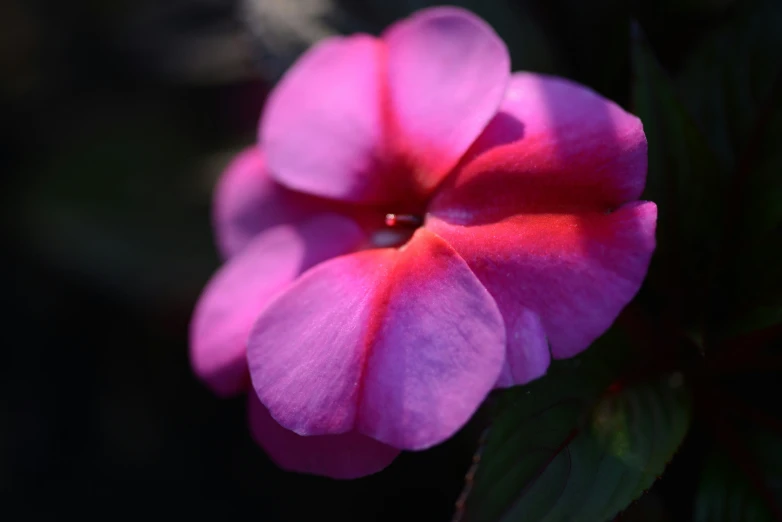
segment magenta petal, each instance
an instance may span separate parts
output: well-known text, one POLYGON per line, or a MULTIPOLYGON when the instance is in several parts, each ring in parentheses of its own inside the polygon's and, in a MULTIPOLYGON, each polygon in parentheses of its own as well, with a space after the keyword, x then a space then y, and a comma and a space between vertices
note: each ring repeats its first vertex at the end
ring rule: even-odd
POLYGON ((443 240, 425 230, 419 230, 405 248, 367 251, 338 258, 322 264, 305 274, 267 308, 253 328, 248 347, 251 377, 258 396, 281 425, 302 435, 338 434, 355 430, 388 444, 405 449, 422 449, 438 443, 452 435, 467 421, 497 381, 504 359, 505 338, 502 318, 493 300, 463 261, 443 240))
POLYGON ((504 360, 505 339, 502 318, 493 299, 464 262, 441 238, 424 229, 420 229, 400 254, 392 275, 394 282, 380 298, 384 307, 383 316, 374 316, 374 343, 366 361, 359 421, 360 431, 384 442, 406 449, 424 449, 449 438, 470 418, 496 382, 504 360))
POLYGON ((276 464, 285 470, 326 476, 337 479, 354 479, 375 473, 387 467, 401 451, 355 432, 336 435, 327 435, 306 437, 298 435, 280 426, 272 417, 255 395, 251 393, 248 399, 248 414, 251 431, 254 439, 267 453, 276 464))
POLYGON ((524 298, 522 291, 517 295, 511 291, 500 293, 494 293, 505 321, 507 341, 508 345, 505 364, 495 387, 503 388, 527 383, 544 375, 548 368, 551 360, 548 342, 542 322, 537 313, 520 305, 524 298))
POLYGON ((284 76, 269 97, 260 125, 260 142, 267 155, 268 164, 274 178, 290 188, 325 197, 358 202, 372 202, 385 199, 383 191, 385 180, 377 176, 377 159, 382 132, 380 108, 381 82, 381 45, 376 38, 360 35, 349 37, 335 37, 324 40, 305 53, 284 76))
POLYGON ((269 306, 254 325, 248 341, 248 359, 253 385, 259 397, 282 426, 301 435, 321 435, 347 433, 355 428, 357 402, 360 398, 362 374, 368 349, 366 339, 373 310, 373 295, 381 281, 383 259, 391 263, 392 256, 385 250, 371 250, 337 258, 321 264, 305 274, 269 306))
POLYGON ((644 188, 647 169, 647 146, 641 120, 588 88, 567 80, 529 73, 515 73, 512 78, 500 111, 466 156, 458 174, 447 181, 432 203, 430 211, 451 222, 490 222, 520 213, 573 213, 586 210, 609 210, 639 198, 644 188))
POLYGON ((198 301, 191 324, 190 347, 191 362, 197 375, 217 394, 227 396, 244 391, 249 383, 246 358, 246 340, 253 323, 270 299, 308 268, 326 259, 353 250, 365 239, 362 230, 351 220, 340 216, 324 214, 297 226, 281 225, 270 229, 257 236, 240 254, 230 260, 214 275, 198 301))
MULTIPOLYGON (((496 299, 509 325, 514 324, 519 308, 529 309, 539 316, 554 358, 570 357, 582 351, 611 325, 621 310, 637 293, 646 274, 655 243, 656 205, 646 202, 633 202, 611 213, 591 212, 573 215, 561 214, 538 214, 520 215, 497 222, 465 226, 430 217, 426 224, 451 244, 468 263, 480 280, 496 299)), ((526 349, 524 343, 514 344, 514 336, 509 332, 509 351, 526 349)), ((531 341, 536 346, 541 346, 542 339, 531 341)), ((524 331, 535 332, 535 327, 524 331)))
POLYGON ((358 215, 360 209, 287 189, 272 179, 267 170, 264 155, 258 146, 252 146, 239 153, 226 168, 217 184, 214 201, 214 225, 219 249, 224 259, 228 259, 241 251, 257 235, 267 229, 280 224, 294 224, 324 212, 332 212, 351 215, 358 215))
MULTIPOLYGON (((236 156, 228 165, 221 176, 215 189, 213 217, 216 239, 221 254, 225 260, 236 254, 242 249, 259 233, 270 226, 285 222, 284 215, 277 220, 280 211, 284 206, 274 204, 283 189, 268 177, 263 156, 259 148, 254 146, 246 149, 236 156), (276 211, 266 213, 266 203, 271 200, 273 206, 282 207, 276 211)), ((287 221, 296 221, 298 217, 287 221)))
POLYGON ((468 11, 451 7, 436 7, 423 10, 389 28, 382 38, 387 47, 387 77, 389 86, 392 140, 401 140, 394 146, 415 159, 424 186, 432 187, 452 168, 493 117, 502 101, 510 73, 510 62, 506 46, 489 25, 468 11))
POLYGON ((581 351, 610 326, 617 315, 637 292, 645 276, 654 245, 656 209, 653 204, 630 203, 643 191, 646 172, 646 142, 640 120, 592 91, 569 81, 521 72, 513 75, 500 111, 465 156, 457 171, 443 183, 431 202, 426 226, 442 236, 461 254, 497 301, 508 329, 508 358, 498 386, 521 384, 543 373, 549 361, 547 344, 555 358, 569 357, 581 351))
POLYGON ((455 8, 435 8, 422 11, 390 28, 381 40, 364 35, 330 38, 310 49, 286 74, 270 96, 260 126, 260 141, 267 154, 270 171, 277 181, 291 188, 320 196, 360 203, 386 203, 417 199, 428 194, 456 163, 492 118, 503 98, 509 75, 509 57, 504 44, 487 24, 467 11, 455 8))

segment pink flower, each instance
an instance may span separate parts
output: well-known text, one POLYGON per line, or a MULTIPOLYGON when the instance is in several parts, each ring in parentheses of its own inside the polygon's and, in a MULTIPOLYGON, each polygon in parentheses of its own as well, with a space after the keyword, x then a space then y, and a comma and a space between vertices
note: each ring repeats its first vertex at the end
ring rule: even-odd
POLYGON ((392 26, 379 38, 363 35, 327 39, 303 55, 272 92, 260 124, 260 145, 241 154, 227 169, 216 192, 215 222, 220 248, 227 261, 204 290, 192 322, 191 360, 197 375, 221 396, 250 392, 250 418, 254 436, 276 462, 286 469, 346 478, 373 473, 388 465, 401 449, 418 450, 438 444, 462 427, 493 388, 525 383, 544 374, 551 359, 576 356, 607 329, 639 289, 655 245, 656 205, 638 201, 646 181, 646 142, 640 120, 590 90, 568 81, 529 73, 510 74, 507 49, 489 26, 466 11, 454 8, 426 9, 392 26))

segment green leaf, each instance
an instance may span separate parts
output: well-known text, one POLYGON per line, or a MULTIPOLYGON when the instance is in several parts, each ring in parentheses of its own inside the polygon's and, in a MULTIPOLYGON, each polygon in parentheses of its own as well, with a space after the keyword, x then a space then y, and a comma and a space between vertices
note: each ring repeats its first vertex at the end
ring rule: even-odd
POLYGON ((698 44, 688 55, 676 79, 676 87, 723 162, 734 168, 739 155, 748 144, 754 125, 760 117, 767 116, 766 105, 774 82, 782 65, 782 33, 778 30, 782 19, 782 5, 776 0, 750 0, 739 10, 733 10, 735 15, 714 26, 700 38, 698 44))
POLYGON ((684 438, 690 422, 690 401, 680 373, 621 389, 610 386, 630 351, 615 332, 610 332, 584 354, 573 359, 555 362, 547 376, 529 385, 508 390, 499 397, 496 417, 489 431, 474 478, 457 519, 464 521, 497 522, 575 521, 596 522, 610 519, 641 495, 663 471, 684 438))
POLYGON ((634 90, 635 111, 643 122, 649 148, 649 165, 645 198, 658 204, 658 246, 649 274, 649 284, 665 301, 664 306, 675 311, 676 316, 686 318, 687 327, 702 323, 708 297, 704 289, 708 288, 713 274, 709 269, 713 265, 720 246, 724 207, 721 203, 727 184, 727 175, 703 134, 678 97, 672 82, 658 63, 648 43, 637 28, 633 42, 634 90))
MULTIPOLYGON (((721 268, 715 285, 726 292, 716 312, 716 320, 728 328, 736 328, 726 318, 747 323, 767 320, 769 310, 779 309, 782 302, 782 272, 776 268, 782 264, 782 150, 779 146, 779 137, 782 133, 782 30, 782 3, 775 0, 753 0, 741 3, 734 12, 702 37, 685 62, 676 84, 686 104, 731 176, 721 203, 728 210, 722 231, 725 237, 718 258, 721 268)), ((782 321, 782 314, 776 314, 775 322, 782 321)))
POLYGON ((694 522, 774 522, 776 519, 769 502, 775 502, 778 514, 782 509, 782 442, 778 437, 765 433, 753 435, 746 443, 749 452, 762 474, 758 479, 763 480, 765 492, 772 498, 764 498, 764 494, 756 487, 737 463, 732 460, 722 449, 713 451, 705 463, 696 496, 694 510, 694 522))

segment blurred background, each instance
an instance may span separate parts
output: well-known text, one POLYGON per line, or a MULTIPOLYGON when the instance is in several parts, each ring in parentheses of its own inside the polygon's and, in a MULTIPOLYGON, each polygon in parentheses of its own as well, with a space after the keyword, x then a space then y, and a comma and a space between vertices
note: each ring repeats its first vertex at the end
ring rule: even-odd
MULTIPOLYGON (((109 520, 165 513, 195 519, 239 517, 265 521, 334 520, 449 520, 480 428, 474 425, 442 446, 421 454, 404 455, 381 475, 347 483, 280 472, 252 442, 246 426, 243 399, 217 400, 192 376, 187 357, 187 326, 194 301, 218 263, 210 227, 210 198, 215 180, 232 155, 253 141, 265 95, 288 66, 311 43, 330 34, 359 31, 376 32, 430 1, 336 0, 3 0, 0 4, 0 167, 3 173, 4 248, 2 257, 3 349, 0 372, 0 518, 10 520, 58 519, 64 513, 109 520)), ((467 0, 454 3, 471 8, 495 27, 511 49, 514 68, 569 76, 634 111, 633 40, 642 32, 665 73, 677 78, 707 34, 732 29, 744 15, 770 3, 738 0, 467 0)), ((663 520, 689 520, 688 489, 664 483, 654 488, 645 512, 665 512, 663 520)), ((684 95, 709 94, 683 84, 684 95)))

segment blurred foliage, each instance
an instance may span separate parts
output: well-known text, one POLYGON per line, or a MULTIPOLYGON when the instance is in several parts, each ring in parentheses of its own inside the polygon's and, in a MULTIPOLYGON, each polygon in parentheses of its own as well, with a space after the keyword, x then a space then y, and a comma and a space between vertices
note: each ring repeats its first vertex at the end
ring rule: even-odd
MULTIPOLYGON (((633 306, 633 321, 619 321, 614 330, 626 331, 628 342, 607 349, 605 339, 592 346, 585 357, 603 358, 635 351, 629 362, 602 373, 586 365, 567 373, 558 362, 543 379, 502 396, 477 468, 471 471, 455 518, 467 520, 611 520, 655 481, 686 438, 690 407, 687 394, 660 403, 660 386, 666 375, 680 375, 693 389, 696 427, 683 457, 691 467, 706 462, 702 477, 674 476, 673 481, 701 480, 696 500, 663 494, 663 511, 684 520, 780 520, 776 462, 781 452, 782 420, 770 397, 777 393, 782 335, 782 258, 780 117, 782 106, 782 3, 769 0, 732 2, 639 2, 633 11, 611 13, 625 27, 632 68, 624 82, 630 93, 631 107, 643 119, 649 145, 649 171, 645 197, 659 204, 658 245, 648 279, 633 306), (625 440, 625 448, 662 447, 659 453, 644 460, 638 479, 611 458, 610 445, 602 447, 588 430, 598 406, 572 401, 589 397, 615 397, 617 385, 622 393, 636 392, 633 408, 613 408, 609 423, 614 437, 632 430, 624 411, 638 424, 646 418, 680 418, 680 424, 649 424, 625 440), (755 425, 746 423, 749 416, 774 429, 777 436, 759 441, 755 425), (698 456, 696 448, 716 443, 716 457, 698 456), (554 390, 535 401, 528 398, 541 390, 554 390), (648 366, 640 372, 634 369, 639 361, 648 366), (591 393, 583 388, 582 379, 593 387, 591 393)), ((624 49, 606 57, 609 64, 620 64, 624 49)), ((638 516, 637 507, 615 517, 627 521, 638 516)), ((582 80, 607 93, 600 81, 582 80)), ((622 100, 621 89, 614 86, 617 99, 622 100)))
POLYGON ((187 361, 187 323, 195 297, 217 263, 210 226, 211 189, 231 154, 252 141, 265 93, 303 49, 326 35, 358 31, 378 32, 392 21, 432 2, 421 0, 240 0, 102 1, 9 0, 0 4, 0 160, 5 176, 6 256, 2 257, 10 353, 0 371, 0 493, 10 520, 19 511, 27 521, 72 512, 104 519, 107 506, 146 516, 154 505, 191 519, 249 515, 266 520, 306 520, 326 516, 346 520, 446 520, 458 499, 457 515, 466 520, 606 520, 630 504, 615 520, 682 521, 780 520, 778 485, 782 409, 778 402, 782 333, 782 4, 776 0, 462 0, 455 2, 482 15, 509 44, 514 69, 559 74, 583 83, 642 116, 649 144, 648 197, 659 205, 658 249, 649 278, 627 315, 582 357, 556 363, 548 377, 500 395, 455 439, 426 453, 406 454, 380 475, 347 484, 280 472, 251 442, 245 426, 243 401, 217 401, 192 378, 187 361), (460 498, 460 485, 480 432, 490 428, 460 498), (669 472, 652 484, 669 460, 669 472))
POLYGON ((138 302, 162 307, 187 306, 198 294, 217 262, 211 239, 192 223, 203 223, 208 212, 214 173, 192 163, 198 152, 195 144, 184 139, 185 132, 172 126, 172 122, 160 118, 158 110, 142 106, 141 110, 129 106, 124 115, 114 112, 109 116, 98 109, 88 109, 98 114, 82 114, 83 122, 78 131, 62 137, 35 174, 36 183, 19 194, 17 219, 24 228, 21 232, 39 248, 40 257, 56 259, 67 269, 116 287, 106 290, 130 296, 138 302))
POLYGON ((655 288, 664 300, 666 313, 684 319, 687 327, 695 327, 694 323, 702 322, 707 297, 705 293, 711 278, 708 268, 719 253, 719 243, 724 231, 712 224, 722 221, 725 208, 721 201, 724 191, 725 168, 717 159, 700 130, 677 98, 673 87, 641 34, 637 34, 634 43, 635 89, 633 106, 644 123, 644 127, 649 143, 649 173, 644 198, 655 202, 658 206, 657 248, 647 283, 655 288))
POLYGON ((626 340, 614 330, 596 342, 585 354, 569 360, 554 362, 545 379, 503 393, 497 402, 498 412, 491 425, 475 476, 457 520, 472 521, 586 521, 609 520, 642 494, 663 471, 684 438, 690 422, 689 395, 681 373, 664 375, 651 382, 627 387, 613 381, 618 370, 627 365, 632 351, 626 340))
POLYGON ((706 458, 695 502, 694 522, 742 522, 746 521, 771 522, 778 519, 782 511, 782 442, 779 437, 767 432, 760 432, 751 434, 751 440, 735 442, 745 445, 757 460, 759 466, 752 472, 749 480, 742 469, 725 452, 716 450, 706 458))

